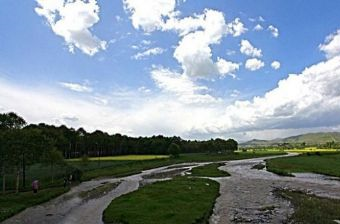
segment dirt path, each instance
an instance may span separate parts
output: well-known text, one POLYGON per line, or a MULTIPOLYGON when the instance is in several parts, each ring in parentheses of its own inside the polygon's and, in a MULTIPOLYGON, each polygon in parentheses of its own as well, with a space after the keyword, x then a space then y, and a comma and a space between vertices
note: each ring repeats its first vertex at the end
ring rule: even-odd
POLYGON ((284 223, 292 213, 293 209, 288 201, 276 196, 272 191, 277 188, 286 188, 307 191, 320 196, 324 196, 334 198, 340 198, 340 181, 332 180, 322 175, 310 174, 297 174, 296 177, 282 177, 263 170, 251 169, 255 164, 264 163, 264 158, 252 159, 228 162, 225 166, 219 168, 228 171, 231 175, 231 177, 216 179, 221 184, 220 191, 221 195, 216 202, 213 214, 210 219, 210 224, 245 223, 284 223))
POLYGON ((136 175, 129 176, 124 178, 108 178, 84 182, 77 186, 67 193, 46 203, 29 208, 18 214, 4 221, 3 224, 102 224, 102 214, 105 209, 113 199, 138 189, 140 185, 143 185, 154 182, 168 179, 175 175, 179 175, 193 167, 204 164, 188 163, 185 167, 167 166, 159 168, 148 170, 136 175), (78 195, 82 192, 87 191, 97 188, 106 183, 115 183, 117 182, 121 182, 116 188, 101 197, 88 200, 83 199, 78 195))

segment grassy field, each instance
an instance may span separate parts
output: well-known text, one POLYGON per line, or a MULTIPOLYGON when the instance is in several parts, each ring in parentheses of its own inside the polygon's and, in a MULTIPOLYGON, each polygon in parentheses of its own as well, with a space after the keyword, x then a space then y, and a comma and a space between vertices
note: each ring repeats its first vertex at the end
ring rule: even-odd
POLYGON ((260 153, 266 154, 271 153, 275 154, 276 153, 297 153, 301 154, 308 153, 314 153, 318 152, 323 153, 329 153, 340 152, 339 149, 328 149, 313 147, 305 147, 307 148, 302 148, 284 149, 274 148, 256 149, 241 149, 236 152, 243 152, 250 153, 254 152, 257 154, 262 154, 260 153))
POLYGON ((294 224, 295 223, 313 224, 318 223, 327 224, 331 224, 335 223, 334 220, 340 220, 340 200, 327 199, 305 194, 300 192, 280 191, 279 194, 285 198, 291 201, 295 209, 293 216, 291 218, 294 224))
POLYGON ((300 153, 314 153, 318 152, 323 153, 332 152, 336 152, 340 150, 336 149, 322 149, 315 147, 305 147, 307 148, 299 149, 290 149, 284 150, 285 152, 300 153))
POLYGON ((32 194, 34 193, 30 191, 28 192, 22 192, 18 194, 12 194, 4 195, 0 196, 0 222, 27 208, 32 206, 37 205, 50 200, 62 194, 69 189, 59 188, 50 188, 48 189, 42 190, 37 193, 38 194, 32 194))
POLYGON ((240 152, 242 153, 230 154, 207 154, 203 153, 183 154, 178 158, 174 158, 151 160, 129 161, 107 161, 101 165, 103 167, 98 167, 97 161, 90 161, 87 166, 82 165, 82 163, 78 161, 72 162, 70 164, 84 171, 85 171, 82 178, 83 180, 87 180, 99 177, 111 176, 118 177, 130 175, 138 173, 143 170, 155 168, 168 165, 189 162, 214 162, 223 161, 244 159, 272 155, 285 154, 281 152, 269 153, 260 152, 262 153, 256 153, 240 152))
POLYGON ((304 154, 294 157, 279 158, 268 160, 267 163, 267 170, 276 173, 286 175, 296 172, 309 172, 334 176, 340 177, 340 153, 321 153, 318 155, 315 154, 311 155, 304 154))
MULTIPOLYGON (((147 160, 162 159, 169 158, 169 156, 167 155, 124 155, 120 156, 116 156, 98 157, 92 157, 88 159, 91 161, 97 161, 98 163, 98 160, 105 161, 132 161, 147 160)), ((65 161, 71 162, 74 162, 81 161, 81 158, 77 158, 73 159, 69 159, 65 161)))
POLYGON ((219 184, 214 181, 206 179, 181 177, 168 181, 160 182, 146 186, 137 191, 131 193, 120 197, 112 201, 108 208, 104 212, 103 217, 104 223, 118 223, 139 224, 143 223, 154 224, 171 224, 206 223, 210 215, 214 205, 215 200, 219 194, 219 184))
POLYGON ((221 177, 230 176, 230 174, 228 172, 220 170, 217 168, 223 165, 225 164, 216 163, 212 163, 207 165, 193 168, 191 171, 192 176, 210 177, 221 177))

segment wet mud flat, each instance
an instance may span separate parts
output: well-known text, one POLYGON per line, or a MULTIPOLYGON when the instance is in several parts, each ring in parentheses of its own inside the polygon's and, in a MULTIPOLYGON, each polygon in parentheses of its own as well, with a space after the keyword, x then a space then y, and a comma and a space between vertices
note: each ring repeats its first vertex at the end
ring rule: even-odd
POLYGON ((256 165, 265 163, 264 158, 258 158, 239 161, 230 161, 224 166, 219 168, 230 173, 230 177, 218 180, 220 184, 220 197, 217 199, 213 213, 210 219, 210 224, 245 223, 288 223, 289 217, 293 214, 294 209, 290 202, 276 193, 278 189, 299 191, 309 193, 318 196, 338 199, 340 196, 340 181, 321 175, 315 174, 294 174, 296 177, 284 177, 268 172, 264 169, 252 169, 256 165))

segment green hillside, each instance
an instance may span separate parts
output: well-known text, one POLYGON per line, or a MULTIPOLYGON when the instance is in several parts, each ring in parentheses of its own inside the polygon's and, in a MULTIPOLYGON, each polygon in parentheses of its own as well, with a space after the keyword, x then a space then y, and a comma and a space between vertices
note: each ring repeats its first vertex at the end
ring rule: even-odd
POLYGON ((262 140, 254 139, 250 141, 246 142, 240 144, 240 146, 270 146, 285 143, 301 143, 305 142, 308 145, 312 145, 323 144, 334 141, 335 142, 340 142, 340 132, 321 132, 319 133, 311 133, 294 136, 289 137, 280 139, 268 140, 262 140))

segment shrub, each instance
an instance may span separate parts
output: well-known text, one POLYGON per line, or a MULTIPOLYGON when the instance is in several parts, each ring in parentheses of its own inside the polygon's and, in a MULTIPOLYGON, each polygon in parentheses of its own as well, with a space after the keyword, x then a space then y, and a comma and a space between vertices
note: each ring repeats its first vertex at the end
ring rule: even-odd
POLYGON ((176 143, 171 143, 168 149, 168 153, 172 156, 170 157, 178 158, 180 153, 180 149, 179 145, 175 144, 176 143))

